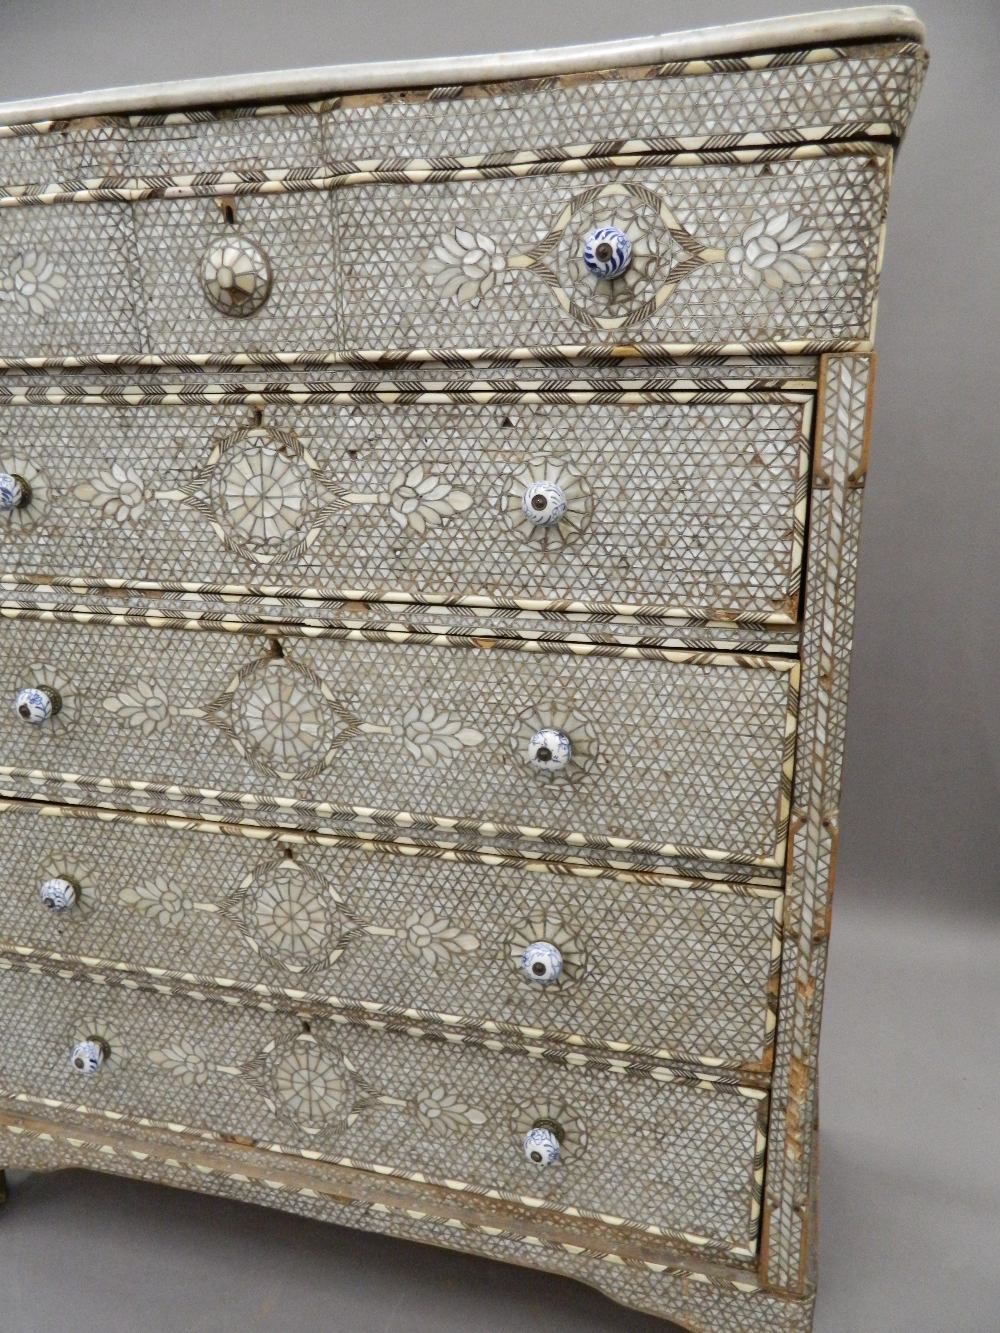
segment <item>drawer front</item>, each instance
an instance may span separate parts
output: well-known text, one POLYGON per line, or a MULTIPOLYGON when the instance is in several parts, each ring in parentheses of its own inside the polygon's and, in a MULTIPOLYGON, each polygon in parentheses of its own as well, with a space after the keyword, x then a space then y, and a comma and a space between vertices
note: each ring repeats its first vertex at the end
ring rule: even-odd
MULTIPOLYGON (((532 607, 680 613, 717 618, 793 619, 797 609, 812 403, 805 395, 779 394, 761 402, 568 402, 569 389, 548 403, 495 391, 502 404, 370 402, 364 393, 345 391, 340 402, 268 407, 259 426, 247 406, 14 405, 0 410, 0 469, 25 480, 28 502, 0 516, 0 560, 9 575, 106 580, 252 590, 267 588, 352 598, 516 603, 532 607)), ((412 397, 403 385, 385 395, 412 397)))
POLYGON ((517 1196, 544 1210, 606 1215, 632 1227, 699 1238, 705 1249, 748 1255, 755 1252, 765 1096, 761 1092, 623 1076, 598 1067, 573 1068, 495 1050, 382 1034, 362 1025, 313 1022, 308 1033, 294 1018, 213 1003, 9 971, 0 972, 0 996, 7 1030, 0 1054, 0 1090, 8 1096, 54 1101, 69 1108, 149 1119, 167 1126, 314 1154, 350 1166, 396 1173, 474 1192, 517 1196), (523 1138, 540 1121, 561 1144, 560 1159, 548 1167, 526 1159, 523 1138), (77 1055, 99 1069, 87 1076, 74 1069, 70 1054, 82 1042, 95 1043, 77 1055))
MULTIPOLYGON (((6 625, 0 641, 0 670, 12 702, 21 688, 44 687, 60 708, 36 726, 11 707, 0 713, 0 755, 29 782, 59 775, 77 787, 102 779, 101 793, 126 802, 206 798, 258 819, 281 807, 301 820, 363 820, 392 827, 478 831, 488 838, 507 834, 575 846, 594 845, 778 865, 784 857, 798 666, 784 659, 493 641, 417 642, 421 635, 354 635, 348 640, 286 637, 281 641, 205 628, 197 633, 20 619, 6 625), (184 790, 157 793, 155 784, 184 790)), ((32 714, 34 695, 20 703, 32 714)))
POLYGON ((405 1013, 464 1019, 468 1030, 511 1032, 555 1046, 593 1046, 762 1068, 769 1058, 774 1025, 772 975, 780 953, 780 896, 776 891, 534 864, 512 865, 436 853, 417 857, 355 844, 303 846, 295 834, 208 836, 211 825, 158 827, 119 818, 74 817, 54 806, 44 814, 10 805, 0 815, 0 940, 49 953, 232 982, 283 998, 291 991, 319 1004, 384 1013, 386 1022, 400 1022, 405 1013))
POLYGON ((167 357, 299 354, 330 360, 349 353, 515 350, 662 344, 674 349, 840 343, 870 337, 891 150, 868 145, 830 157, 809 155, 762 162, 651 166, 641 158, 622 158, 614 169, 583 170, 581 161, 494 177, 473 169, 429 185, 377 170, 355 174, 337 188, 241 195, 230 205, 220 196, 8 208, 0 227, 36 233, 46 295, 27 305, 12 354, 131 351, 119 341, 100 345, 111 310, 132 309, 117 293, 128 271, 118 270, 110 296, 100 275, 119 262, 95 232, 94 209, 100 207, 123 233, 133 226, 139 279, 130 288, 146 342, 141 350, 167 357), (612 228, 611 259, 584 254, 587 236, 602 226, 612 228), (82 284, 71 308, 56 298, 71 268, 82 284))

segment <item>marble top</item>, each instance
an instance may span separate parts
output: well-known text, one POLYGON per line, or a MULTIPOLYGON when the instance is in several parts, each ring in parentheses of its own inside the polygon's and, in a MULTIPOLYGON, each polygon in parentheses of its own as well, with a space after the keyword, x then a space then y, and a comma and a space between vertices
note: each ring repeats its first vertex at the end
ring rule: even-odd
POLYGON ((924 42, 925 27, 907 5, 879 5, 830 10, 652 36, 581 45, 505 53, 348 64, 135 85, 0 104, 0 126, 113 113, 166 111, 194 106, 268 102, 401 87, 417 87, 518 78, 744 54, 788 47, 818 46, 890 39, 924 42))

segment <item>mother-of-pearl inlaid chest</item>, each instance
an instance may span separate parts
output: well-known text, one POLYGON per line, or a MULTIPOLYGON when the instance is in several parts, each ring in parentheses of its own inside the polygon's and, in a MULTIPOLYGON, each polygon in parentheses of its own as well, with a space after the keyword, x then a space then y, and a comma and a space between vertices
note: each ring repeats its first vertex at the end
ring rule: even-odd
POLYGON ((572 1275, 625 1303, 711 1333, 809 1329, 814 1289, 817 1041, 833 871, 857 547, 873 374, 872 339, 890 170, 925 70, 922 28, 909 10, 887 6, 548 53, 318 70, 122 90, 0 108, 0 660, 9 703, 0 718, 0 1160, 17 1167, 85 1166, 203 1190, 572 1275))

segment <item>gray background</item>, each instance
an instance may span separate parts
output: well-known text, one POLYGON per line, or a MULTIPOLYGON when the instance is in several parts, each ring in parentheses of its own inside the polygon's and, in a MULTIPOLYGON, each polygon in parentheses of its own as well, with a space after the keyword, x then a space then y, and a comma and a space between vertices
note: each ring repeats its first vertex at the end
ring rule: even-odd
MULTIPOLYGON (((930 77, 897 168, 878 330, 879 378, 861 574, 840 876, 824 1030, 822 1244, 817 1333, 987 1333, 1000 1327, 997 1035, 1000 1030, 1000 933, 997 920, 1000 715, 996 700, 1000 485, 996 352, 1000 15, 996 0, 923 0, 932 58, 930 77)), ((578 1284, 240 1206, 111 1179, 72 1174, 20 1179, 0 1227, 0 1326, 11 1333, 236 1331, 417 1333, 421 1330, 654 1330, 665 1325, 618 1309, 578 1284)), ((235 0, 0 0, 0 100, 118 84, 324 63, 509 49, 611 38, 796 12, 796 3, 510 0, 239 3, 235 0)))

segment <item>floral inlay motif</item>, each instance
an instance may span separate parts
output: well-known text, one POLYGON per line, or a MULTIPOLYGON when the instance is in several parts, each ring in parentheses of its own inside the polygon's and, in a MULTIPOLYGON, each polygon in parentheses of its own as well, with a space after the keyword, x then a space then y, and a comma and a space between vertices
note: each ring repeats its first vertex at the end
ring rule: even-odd
POLYGON ((207 518, 226 548, 245 559, 261 564, 275 564, 295 558, 315 542, 329 516, 344 505, 344 491, 290 431, 255 425, 234 431, 216 441, 205 466, 198 470, 192 481, 176 492, 164 492, 159 498, 183 501, 207 518))
POLYGON ((119 894, 119 901, 125 905, 136 909, 155 920, 160 925, 176 928, 182 924, 189 907, 187 900, 175 886, 163 878, 156 877, 141 885, 124 887, 119 894))
POLYGON ((589 525, 593 506, 593 497, 585 478, 569 461, 538 455, 528 459, 511 470, 504 482, 498 504, 508 527, 519 541, 529 542, 538 547, 543 555, 556 554, 578 541, 589 525), (558 522, 545 525, 531 522, 524 512, 525 490, 535 482, 548 482, 557 486, 566 506, 565 512, 558 522))
POLYGON ((779 291, 786 286, 802 285, 814 269, 816 260, 825 257, 829 248, 806 223, 786 210, 755 221, 742 232, 740 244, 732 246, 727 253, 729 263, 740 265, 743 273, 748 279, 773 291, 779 291))
POLYGON ((116 716, 127 725, 140 731, 143 736, 150 736, 167 727, 173 718, 169 700, 161 687, 156 683, 137 678, 116 693, 107 697, 102 701, 104 709, 116 716))
POLYGON ((483 234, 459 227, 450 234, 443 235, 433 247, 430 254, 421 264, 421 270, 428 275, 441 296, 455 299, 457 303, 477 305, 482 297, 508 284, 513 278, 506 259, 493 239, 483 234))
POLYGON ((446 519, 469 509, 473 503, 472 497, 449 483, 438 478, 421 463, 396 473, 390 481, 387 491, 378 493, 348 493, 344 498, 347 503, 364 505, 377 504, 387 506, 392 520, 401 528, 422 536, 428 529, 443 523, 446 519))
POLYGON ((259 1053, 242 1065, 214 1064, 185 1039, 149 1053, 151 1064, 173 1075, 189 1086, 201 1086, 215 1076, 240 1078, 260 1093, 273 1115, 311 1136, 348 1129, 363 1115, 384 1107, 413 1118, 425 1130, 438 1133, 453 1133, 486 1125, 487 1115, 458 1095, 440 1087, 425 1087, 402 1097, 379 1089, 368 1081, 334 1042, 305 1031, 289 1040, 269 1042, 259 1053))
POLYGON ((423 705, 413 705, 404 715, 399 725, 399 731, 406 749, 417 762, 424 765, 434 765, 440 760, 449 758, 460 749, 481 745, 486 740, 482 733, 447 714, 438 710, 434 702, 423 705))
POLYGON ((412 1101, 413 1114, 424 1130, 455 1132, 465 1128, 486 1125, 487 1118, 485 1114, 446 1089, 439 1087, 421 1091, 412 1101))
POLYGON ((699 266, 725 261, 725 251, 698 240, 682 225, 664 199, 643 185, 615 183, 590 187, 572 196, 546 235, 526 251, 503 254, 495 239, 463 227, 435 242, 421 267, 441 296, 455 299, 460 304, 476 305, 485 297, 499 292, 518 272, 525 271, 538 276, 564 311, 589 328, 612 331, 645 323, 673 294, 679 283, 699 266), (588 272, 582 256, 585 237, 598 226, 614 226, 626 234, 632 246, 632 262, 619 276, 609 280, 598 279, 588 272))
POLYGON ((396 932, 403 943, 404 951, 416 961, 421 961, 431 966, 450 961, 456 955, 478 950, 479 942, 475 935, 452 925, 446 920, 438 917, 434 909, 427 909, 409 916, 401 929, 396 932))
POLYGON ((116 523, 134 524, 143 520, 148 503, 153 497, 139 476, 118 462, 114 462, 111 468, 76 486, 73 493, 77 498, 97 508, 104 519, 116 523))
POLYGON ((23 314, 42 315, 57 307, 66 284, 66 277, 57 270, 52 260, 39 251, 29 250, 20 254, 0 277, 0 301, 12 302, 23 314))
POLYGON ((172 1044, 151 1052, 149 1058, 154 1065, 176 1076, 184 1086, 205 1086, 217 1070, 197 1049, 191 1042, 185 1039, 180 1039, 172 1044))

